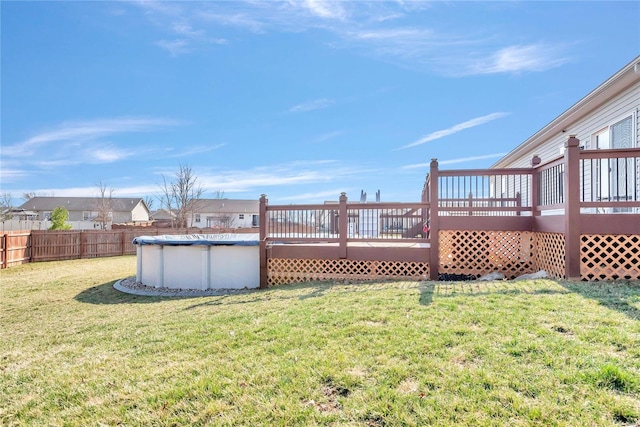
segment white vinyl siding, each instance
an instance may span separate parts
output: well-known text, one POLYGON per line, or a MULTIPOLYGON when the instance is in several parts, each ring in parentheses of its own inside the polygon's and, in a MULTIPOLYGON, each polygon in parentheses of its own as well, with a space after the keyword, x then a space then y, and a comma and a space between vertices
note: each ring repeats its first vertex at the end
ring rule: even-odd
MULTIPOLYGON (((597 149, 597 140, 606 143, 597 136, 604 137, 608 144, 614 137, 613 148, 634 147, 640 147, 640 83, 636 83, 583 118, 573 123, 566 123, 563 127, 564 132, 560 132, 517 158, 503 165, 503 167, 530 167, 532 156, 539 155, 543 164, 560 157, 563 153, 566 141, 570 135, 575 134, 580 141, 580 146, 587 150, 597 149)), ((598 193, 596 186, 603 186, 618 185, 620 171, 615 173, 615 178, 611 175, 607 167, 601 169, 602 173, 594 169, 594 174, 602 176, 592 178, 590 171, 586 171, 581 189, 583 193, 585 201, 589 201, 608 197, 608 193, 598 193)), ((634 182, 626 182, 626 187, 633 188, 634 182)), ((622 165, 625 173, 628 167, 624 161, 622 165)), ((640 177, 640 169, 634 176, 640 177)), ((618 192, 616 198, 625 195, 618 192)), ((523 199, 527 200, 529 195, 523 195, 523 199)), ((606 148, 602 144, 599 148, 606 148)), ((635 186, 640 186, 638 181, 635 186)), ((640 168, 640 164, 635 167, 640 168)))
POLYGON ((543 164, 557 158, 561 155, 561 149, 570 135, 575 134, 585 149, 595 149, 592 139, 593 134, 630 115, 634 116, 633 125, 635 130, 636 139, 632 142, 636 148, 640 139, 640 130, 638 123, 640 104, 640 83, 636 83, 618 96, 605 104, 584 118, 574 123, 567 123, 564 128, 565 132, 559 132, 558 135, 533 148, 525 154, 505 165, 505 167, 530 167, 532 156, 539 155, 543 164))
POLYGON ((131 221, 149 221, 149 212, 143 203, 139 202, 133 209, 129 214, 131 215, 130 219, 127 220, 131 221))

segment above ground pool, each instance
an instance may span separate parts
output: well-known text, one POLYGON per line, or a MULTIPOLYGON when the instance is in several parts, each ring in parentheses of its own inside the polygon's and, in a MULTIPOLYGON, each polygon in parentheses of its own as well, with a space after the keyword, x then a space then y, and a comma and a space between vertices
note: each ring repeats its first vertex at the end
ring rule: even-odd
POLYGON ((258 288, 260 279, 259 250, 259 234, 247 234, 174 235, 150 236, 141 236, 134 238, 133 244, 137 245, 137 265, 136 280, 144 285, 159 288, 204 290, 209 289, 233 289, 258 288))

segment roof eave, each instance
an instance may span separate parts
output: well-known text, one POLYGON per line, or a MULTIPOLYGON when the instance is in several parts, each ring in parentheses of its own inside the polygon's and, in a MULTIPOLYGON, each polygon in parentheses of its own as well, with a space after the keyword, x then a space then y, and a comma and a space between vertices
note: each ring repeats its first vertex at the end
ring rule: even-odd
POLYGON ((565 131, 574 123, 585 117, 602 105, 640 81, 640 75, 637 70, 640 69, 640 55, 623 68, 560 115, 491 166, 491 168, 500 168, 520 157, 533 149, 539 144, 565 131))

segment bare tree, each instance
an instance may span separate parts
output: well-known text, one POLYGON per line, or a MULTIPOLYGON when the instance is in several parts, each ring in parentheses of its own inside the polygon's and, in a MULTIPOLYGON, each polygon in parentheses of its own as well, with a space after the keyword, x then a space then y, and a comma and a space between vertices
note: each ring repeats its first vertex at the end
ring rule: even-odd
POLYGON ((152 211, 153 209, 154 202, 154 198, 149 196, 146 196, 144 200, 145 203, 149 210, 152 211))
POLYGON ((22 199, 26 201, 24 202, 28 201, 34 197, 35 197, 38 195, 34 192, 25 192, 24 194, 23 192, 22 199))
POLYGON ((106 184, 101 181, 97 184, 99 193, 95 206, 96 215, 93 219, 99 224, 102 230, 106 229, 108 225, 113 219, 113 195, 115 191, 113 188, 107 188, 106 184))
POLYGON ((13 211, 12 213, 13 208, 12 197, 10 193, 3 193, 0 197, 0 221, 5 222, 3 221, 9 220, 13 218, 13 211))
POLYGON ((163 181, 160 185, 161 193, 161 201, 162 207, 175 214, 175 220, 172 220, 172 227, 188 227, 187 221, 190 216, 192 222, 204 190, 197 182, 197 178, 189 165, 180 165, 178 171, 175 175, 174 180, 168 182, 166 177, 162 175, 163 181))
MULTIPOLYGON (((228 229, 233 227, 235 223, 235 218, 231 214, 223 213, 219 213, 207 218, 211 219, 210 225, 216 229, 228 229)), ((220 200, 225 199, 225 192, 222 190, 217 190, 213 192, 213 199, 220 200)))
POLYGON ((222 214, 215 215, 213 218, 214 226, 216 226, 225 229, 233 228, 235 224, 235 218, 233 215, 226 213, 220 213, 222 214))
POLYGON ((50 193, 46 192, 24 192, 21 197, 25 202, 30 200, 35 197, 53 197, 55 196, 55 192, 51 191, 50 193))

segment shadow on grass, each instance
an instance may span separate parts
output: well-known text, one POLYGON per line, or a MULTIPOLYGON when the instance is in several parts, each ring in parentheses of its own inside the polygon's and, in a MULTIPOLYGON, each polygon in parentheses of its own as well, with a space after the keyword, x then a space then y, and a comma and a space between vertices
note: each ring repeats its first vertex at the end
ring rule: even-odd
POLYGON ((536 289, 532 290, 524 288, 520 289, 514 288, 510 288, 506 289, 495 289, 483 291, 466 292, 462 291, 454 291, 446 293, 441 292, 437 292, 438 298, 450 298, 464 296, 478 297, 492 295, 565 295, 571 293, 569 290, 567 290, 536 289))
MULTIPOLYGON (((332 292, 366 292, 387 289, 386 284, 396 282, 392 280, 387 281, 382 281, 351 283, 346 283, 328 281, 318 282, 303 282, 299 283, 273 286, 265 290, 250 291, 244 294, 229 295, 219 296, 185 308, 185 310, 189 310, 201 307, 221 305, 225 304, 234 305, 268 301, 272 299, 280 301, 287 300, 305 300, 323 297, 332 292), (240 298, 226 299, 229 297, 238 295, 249 296, 250 298, 238 299, 240 298)), ((421 282, 416 285, 414 284, 405 289, 420 290, 420 303, 426 305, 431 304, 434 287, 434 283, 430 282, 421 282)))
POLYGON ((633 305, 634 302, 640 302, 640 282, 635 281, 633 282, 558 282, 560 285, 569 291, 580 295, 588 299, 596 300, 602 306, 609 309, 617 311, 636 321, 640 321, 640 310, 633 305))
POLYGON ((281 285, 262 290, 258 289, 245 292, 227 295, 211 296, 212 300, 207 300, 201 303, 192 305, 185 308, 185 310, 190 310, 201 307, 224 305, 234 305, 247 304, 267 301, 271 299, 284 300, 302 300, 324 296, 327 291, 334 285, 328 282, 306 282, 304 283, 285 285, 281 285), (284 296, 283 293, 273 298, 272 290, 283 291, 299 291, 310 290, 310 292, 300 295, 292 295, 284 296), (242 299, 234 298, 229 300, 229 297, 236 297, 238 296, 249 296, 252 298, 242 299))
POLYGON ((427 306, 431 304, 433 300, 433 296, 436 284, 433 282, 424 282, 419 285, 420 292, 419 303, 422 305, 427 306))
MULTIPOLYGON (((117 281, 111 281, 84 290, 75 296, 74 299, 82 303, 95 304, 144 304, 161 302, 167 300, 169 297, 142 296, 125 293, 114 289, 113 284, 117 281)), ((190 298, 188 297, 170 297, 172 298, 190 298)))

